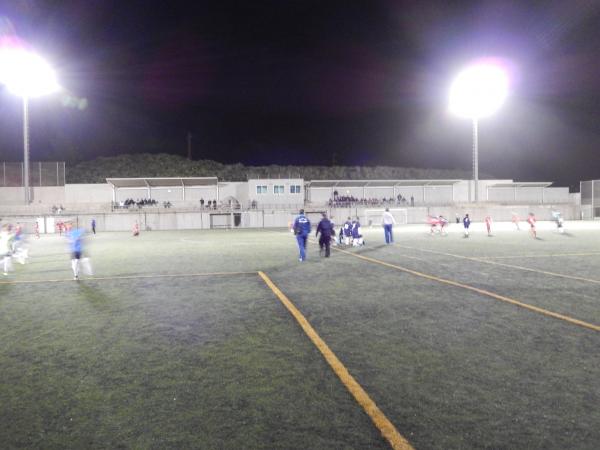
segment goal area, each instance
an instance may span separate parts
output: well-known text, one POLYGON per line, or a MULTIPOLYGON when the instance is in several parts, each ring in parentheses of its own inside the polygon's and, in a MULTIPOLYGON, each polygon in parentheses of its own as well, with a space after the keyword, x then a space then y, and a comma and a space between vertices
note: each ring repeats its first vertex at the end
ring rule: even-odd
MULTIPOLYGON (((365 225, 370 226, 381 226, 383 213, 385 212, 385 208, 381 208, 377 209, 369 209, 365 210, 366 221, 365 225)), ((406 208, 390 208, 389 211, 394 218, 397 224, 408 224, 408 213, 406 208)))

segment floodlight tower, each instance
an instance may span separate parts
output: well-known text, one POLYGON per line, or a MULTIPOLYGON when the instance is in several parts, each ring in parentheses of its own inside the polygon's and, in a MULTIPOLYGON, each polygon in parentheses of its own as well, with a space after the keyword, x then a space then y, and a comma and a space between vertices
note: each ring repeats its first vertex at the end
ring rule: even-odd
POLYGON ((449 107, 450 111, 457 116, 471 119, 473 134, 473 166, 474 198, 475 202, 479 202, 478 187, 479 178, 478 171, 478 120, 491 115, 503 104, 508 92, 508 78, 506 73, 500 66, 486 63, 480 63, 469 67, 459 73, 451 85, 449 107))
POLYGON ((46 61, 34 52, 17 47, 0 48, 0 84, 4 84, 10 92, 22 98, 23 104, 23 133, 24 149, 23 180, 25 195, 25 204, 30 204, 29 169, 29 99, 53 93, 59 89, 54 71, 46 61))

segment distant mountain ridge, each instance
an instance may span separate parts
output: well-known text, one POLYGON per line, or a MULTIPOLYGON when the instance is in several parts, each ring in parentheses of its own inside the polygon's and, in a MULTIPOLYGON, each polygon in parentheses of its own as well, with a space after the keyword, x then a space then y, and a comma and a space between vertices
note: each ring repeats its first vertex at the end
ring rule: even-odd
MULTIPOLYGON (((306 180, 332 179, 469 179, 473 176, 470 171, 455 169, 450 170, 409 168, 389 166, 302 166, 288 165, 246 166, 242 164, 225 164, 210 160, 189 160, 181 156, 166 154, 126 154, 113 157, 104 157, 67 166, 66 183, 104 183, 106 178, 120 177, 125 178, 158 177, 201 177, 216 176, 221 181, 245 181, 251 178, 302 178, 306 180)), ((480 178, 491 178, 486 175, 480 178)))

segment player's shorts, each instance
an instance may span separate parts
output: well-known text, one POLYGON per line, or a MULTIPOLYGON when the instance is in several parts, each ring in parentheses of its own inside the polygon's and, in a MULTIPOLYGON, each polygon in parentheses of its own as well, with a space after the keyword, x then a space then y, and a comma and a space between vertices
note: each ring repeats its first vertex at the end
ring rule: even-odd
POLYGON ((72 259, 77 259, 77 260, 81 259, 81 252, 79 251, 74 251, 76 252, 72 252, 72 259))

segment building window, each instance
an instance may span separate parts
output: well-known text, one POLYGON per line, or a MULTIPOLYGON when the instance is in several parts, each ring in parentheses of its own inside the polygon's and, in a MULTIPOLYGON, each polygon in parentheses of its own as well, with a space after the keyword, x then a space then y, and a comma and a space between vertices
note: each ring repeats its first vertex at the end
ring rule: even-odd
POLYGON ((295 194, 300 194, 301 192, 301 186, 299 185, 291 185, 290 188, 290 193, 295 194))
POLYGON ((274 194, 284 194, 284 186, 282 185, 275 185, 274 188, 274 194))
POLYGON ((267 186, 265 185, 258 185, 256 186, 257 190, 257 194, 267 194, 267 186))

